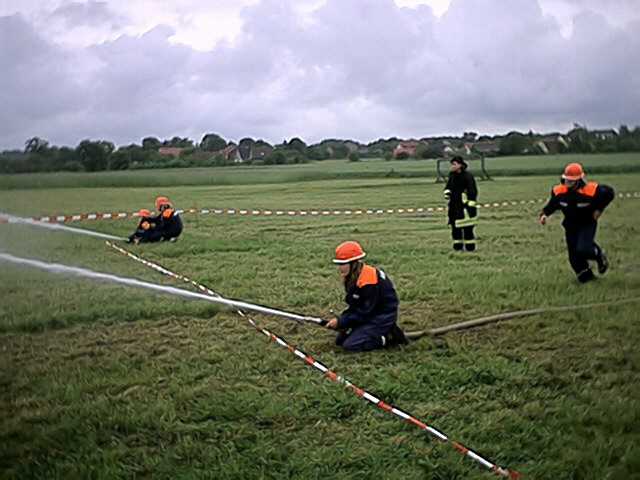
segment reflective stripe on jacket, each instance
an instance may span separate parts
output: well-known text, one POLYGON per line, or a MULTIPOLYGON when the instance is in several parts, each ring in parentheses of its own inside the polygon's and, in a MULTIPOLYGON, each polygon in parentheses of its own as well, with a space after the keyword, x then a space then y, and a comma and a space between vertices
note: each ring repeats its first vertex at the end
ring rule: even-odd
POLYGON ((459 227, 474 225, 477 214, 477 207, 476 205, 478 193, 476 183, 473 175, 469 172, 465 170, 458 173, 450 172, 447 183, 445 187, 445 195, 448 191, 448 212, 449 224, 459 227), (464 220, 459 226, 457 221, 464 220))

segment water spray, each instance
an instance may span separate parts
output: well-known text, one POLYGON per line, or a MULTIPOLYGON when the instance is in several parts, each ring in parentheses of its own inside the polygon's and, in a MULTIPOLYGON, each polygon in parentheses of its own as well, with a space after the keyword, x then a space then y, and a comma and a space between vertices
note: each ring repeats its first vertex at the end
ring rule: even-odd
MULTIPOLYGON (((422 421, 416 417, 386 402, 339 375, 315 358, 289 343, 283 338, 258 325, 253 319, 239 308, 236 312, 249 323, 252 327, 278 345, 286 349, 300 360, 319 371, 332 381, 345 386, 356 395, 382 410, 392 414, 404 421, 415 426, 428 433, 439 441, 448 444, 461 454, 473 460, 484 467, 492 471, 495 475, 515 480, 521 478, 520 472, 502 467, 488 460, 462 444, 450 438, 444 433, 422 421)), ((213 298, 220 298, 219 294, 207 287, 183 275, 174 272, 158 264, 138 256, 110 242, 105 242, 111 247, 132 259, 164 275, 191 285, 213 298)))
POLYGON ((31 219, 14 216, 6 213, 0 212, 0 223, 21 224, 56 230, 61 230, 105 239, 109 240, 122 241, 126 240, 125 238, 83 229, 71 227, 57 223, 47 223, 31 219))
POLYGON ((24 258, 0 252, 0 260, 16 264, 29 266, 54 273, 65 274, 102 281, 135 287, 142 288, 192 299, 202 300, 238 309, 245 309, 264 314, 287 318, 301 322, 309 322, 322 324, 326 321, 319 318, 311 317, 237 300, 228 299, 220 296, 216 297, 168 286, 161 285, 130 278, 98 272, 82 268, 24 258))

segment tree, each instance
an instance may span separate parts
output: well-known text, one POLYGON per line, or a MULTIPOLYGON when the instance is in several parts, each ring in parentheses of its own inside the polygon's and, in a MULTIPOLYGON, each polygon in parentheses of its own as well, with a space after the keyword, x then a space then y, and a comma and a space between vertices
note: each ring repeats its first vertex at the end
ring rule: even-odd
POLYGON ((357 151, 352 151, 348 156, 348 160, 351 162, 356 162, 360 161, 360 156, 357 151))
POLYGON ((342 159, 346 158, 349 153, 349 149, 343 144, 337 144, 332 146, 333 152, 331 156, 332 158, 337 159, 342 159))
POLYGON ((308 147, 307 152, 307 157, 312 160, 324 160, 329 158, 329 154, 325 148, 318 146, 311 146, 313 147, 308 147))
POLYGON ((478 136, 477 132, 469 131, 463 133, 463 140, 466 142, 475 142, 478 136))
POLYGON ((113 143, 106 141, 99 141, 83 140, 76 149, 79 159, 85 170, 90 172, 103 170, 107 169, 109 162, 109 158, 115 147, 113 143))
POLYGON ((239 153, 243 161, 251 160, 251 155, 252 149, 255 143, 253 139, 249 137, 245 137, 239 141, 238 146, 239 153))
POLYGON ((287 163, 287 158, 284 152, 280 149, 276 149, 269 155, 264 159, 264 163, 268 165, 278 164, 279 165, 287 163))
POLYGON ((158 150, 162 145, 162 144, 158 138, 154 137, 147 137, 142 140, 142 148, 145 150, 158 150))
POLYGON ((214 133, 208 133, 203 136, 200 145, 200 149, 205 151, 212 152, 218 151, 223 149, 227 146, 227 142, 220 136, 214 133))
POLYGON ((575 128, 568 132, 567 136, 570 138, 571 142, 570 141, 569 151, 575 153, 590 153, 596 150, 589 131, 584 127, 574 123, 575 128))
POLYGON ((295 137, 289 141, 287 146, 292 149, 295 150, 304 155, 306 154, 307 147, 306 143, 299 138, 295 137))
POLYGON ((616 137, 617 150, 622 152, 635 151, 640 150, 640 136, 635 133, 639 131, 637 127, 632 133, 626 125, 621 125, 619 129, 619 134, 617 138, 616 137))
POLYGON ((25 153, 44 153, 48 150, 49 142, 46 140, 36 136, 29 139, 25 142, 25 153))
POLYGON ((435 143, 431 144, 426 144, 422 143, 417 147, 415 157, 423 159, 432 159, 439 158, 443 156, 443 145, 435 143))
POLYGON ((61 147, 57 152, 57 158, 55 163, 57 167, 56 169, 63 170, 68 170, 75 171, 82 170, 82 166, 79 160, 76 150, 72 148, 66 147, 61 147))
POLYGON ((213 159, 213 165, 218 166, 224 166, 228 164, 228 163, 225 157, 221 154, 217 154, 213 159))
POLYGON ((128 169, 131 162, 131 156, 129 152, 125 149, 121 148, 112 154, 109 160, 109 170, 124 170, 128 169))
POLYGON ((518 132, 511 132, 500 141, 500 154, 505 155, 519 155, 528 152, 531 146, 531 139, 527 136, 518 132))
POLYGON ((193 141, 187 137, 183 138, 178 136, 174 136, 171 140, 165 140, 162 142, 162 146, 170 147, 185 148, 193 148, 194 146, 193 141))

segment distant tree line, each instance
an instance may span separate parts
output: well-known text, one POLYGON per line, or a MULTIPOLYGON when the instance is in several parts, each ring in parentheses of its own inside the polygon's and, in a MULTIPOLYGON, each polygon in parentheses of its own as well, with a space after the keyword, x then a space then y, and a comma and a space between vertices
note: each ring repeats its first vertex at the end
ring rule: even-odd
POLYGON ((625 125, 621 125, 617 133, 614 129, 596 130, 589 130, 585 127, 576 124, 566 135, 557 134, 542 136, 531 133, 525 134, 517 132, 511 132, 501 139, 499 154, 504 155, 535 154, 546 154, 542 146, 544 142, 554 138, 563 137, 565 141, 557 143, 558 153, 607 153, 640 151, 640 127, 635 127, 632 131, 625 125))
POLYGON ((52 172, 57 171, 96 171, 159 168, 216 167, 231 165, 277 165, 302 163, 332 159, 344 159, 355 162, 368 158, 422 159, 437 158, 453 154, 506 155, 561 153, 606 153, 640 151, 640 126, 632 130, 623 124, 618 130, 591 130, 577 124, 567 134, 545 134, 510 132, 503 136, 480 136, 470 131, 459 137, 430 137, 409 141, 410 148, 397 150, 405 141, 395 137, 377 140, 365 145, 352 140, 328 139, 309 146, 298 137, 273 146, 262 140, 243 138, 236 144, 214 133, 206 133, 198 144, 188 138, 175 137, 164 140, 148 136, 138 144, 116 147, 112 141, 83 139, 75 148, 51 145, 44 138, 36 137, 28 139, 23 150, 6 150, 0 153, 0 173, 52 172))

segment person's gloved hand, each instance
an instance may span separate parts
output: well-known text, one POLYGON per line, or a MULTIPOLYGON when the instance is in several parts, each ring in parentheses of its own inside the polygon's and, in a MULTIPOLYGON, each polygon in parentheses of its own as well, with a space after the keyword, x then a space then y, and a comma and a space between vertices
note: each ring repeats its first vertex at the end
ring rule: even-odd
POLYGON ((446 200, 450 200, 451 195, 451 191, 449 189, 445 189, 443 193, 444 197, 446 200))
POLYGON ((337 329, 338 324, 338 320, 335 316, 334 318, 332 318, 326 323, 325 327, 331 329, 337 329))

